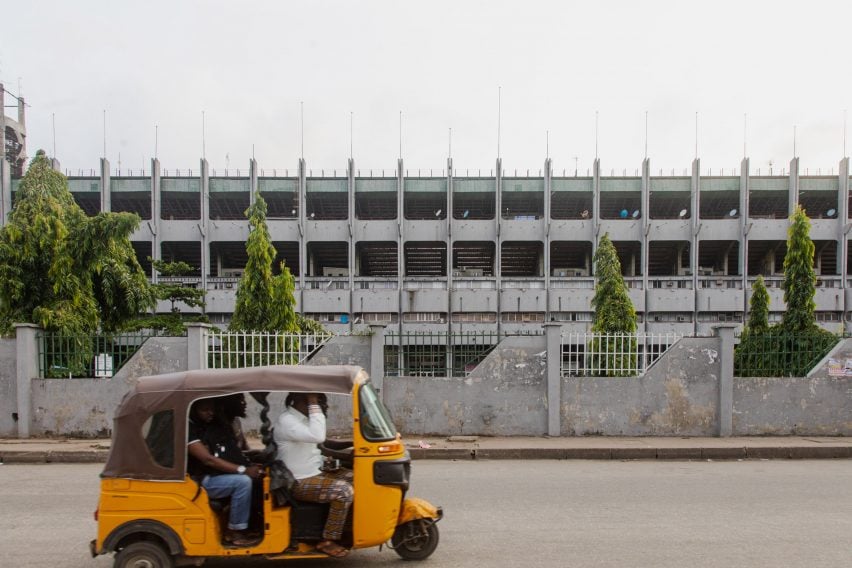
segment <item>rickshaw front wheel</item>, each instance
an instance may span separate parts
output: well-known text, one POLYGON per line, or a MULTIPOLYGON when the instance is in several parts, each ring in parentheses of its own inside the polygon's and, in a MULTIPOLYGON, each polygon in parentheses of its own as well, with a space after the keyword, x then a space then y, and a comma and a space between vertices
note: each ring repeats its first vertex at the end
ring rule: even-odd
POLYGON ((434 552, 439 542, 439 532, 436 524, 431 518, 414 520, 397 527, 391 539, 391 544, 396 553, 404 560, 424 560, 434 552))
POLYGON ((115 555, 114 568, 173 568, 174 564, 172 556, 160 545, 154 542, 148 541, 139 541, 130 544, 123 548, 115 555))

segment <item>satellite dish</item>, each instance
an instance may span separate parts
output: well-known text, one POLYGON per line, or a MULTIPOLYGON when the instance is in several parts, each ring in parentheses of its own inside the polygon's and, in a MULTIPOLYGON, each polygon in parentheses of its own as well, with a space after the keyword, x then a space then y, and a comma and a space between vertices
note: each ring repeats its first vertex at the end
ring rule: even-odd
POLYGON ((681 218, 684 218, 687 214, 687 209, 683 209, 679 212, 678 216, 681 218))
POLYGON ((440 217, 442 212, 442 209, 438 209, 435 213, 436 218, 437 217, 440 217))
POLYGON ((626 209, 622 209, 620 212, 620 217, 623 218, 627 218, 628 216, 628 212, 626 209))
POLYGON ((469 210, 465 210, 463 213, 463 218, 468 218, 469 214, 469 210))
POLYGON ((639 210, 635 210, 632 215, 632 216, 634 219, 638 219, 640 215, 640 211, 639 210))
POLYGON ((313 219, 315 218, 315 213, 313 212, 310 213, 310 218, 313 219))
POLYGON ((291 210, 291 215, 295 216, 296 214, 296 210, 294 209, 291 210))
POLYGON ((836 209, 834 208, 830 208, 826 213, 827 216, 830 217, 834 217, 836 214, 836 209))
POLYGON ((735 208, 729 212, 729 216, 732 217, 736 217, 738 213, 738 210, 735 208))
POLYGON ((589 218, 590 214, 588 210, 583 210, 581 213, 581 218, 585 219, 589 218))

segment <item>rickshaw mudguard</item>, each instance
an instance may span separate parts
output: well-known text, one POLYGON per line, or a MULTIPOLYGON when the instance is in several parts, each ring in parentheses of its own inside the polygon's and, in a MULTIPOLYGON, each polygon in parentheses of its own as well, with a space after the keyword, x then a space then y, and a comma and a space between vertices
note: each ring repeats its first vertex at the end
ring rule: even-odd
POLYGON ((402 525, 413 520, 424 519, 428 518, 438 522, 443 515, 442 510, 423 499, 414 497, 404 499, 397 524, 402 525))

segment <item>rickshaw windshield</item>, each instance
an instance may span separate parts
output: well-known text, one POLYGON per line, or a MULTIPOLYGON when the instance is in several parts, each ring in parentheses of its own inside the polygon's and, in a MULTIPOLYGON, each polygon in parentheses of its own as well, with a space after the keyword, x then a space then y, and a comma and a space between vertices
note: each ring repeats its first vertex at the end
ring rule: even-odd
POLYGON ((365 383, 360 388, 359 394, 360 422, 361 434, 367 441, 387 441, 395 439, 397 432, 389 413, 370 383, 365 383))

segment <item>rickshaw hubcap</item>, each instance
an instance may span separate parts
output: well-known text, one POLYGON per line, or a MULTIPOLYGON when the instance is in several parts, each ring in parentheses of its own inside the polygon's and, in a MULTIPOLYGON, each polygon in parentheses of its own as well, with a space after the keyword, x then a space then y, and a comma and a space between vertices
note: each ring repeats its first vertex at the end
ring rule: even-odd
POLYGON ((131 562, 127 565, 132 568, 157 568, 155 564, 149 559, 145 558, 138 558, 138 559, 131 560, 131 562))

